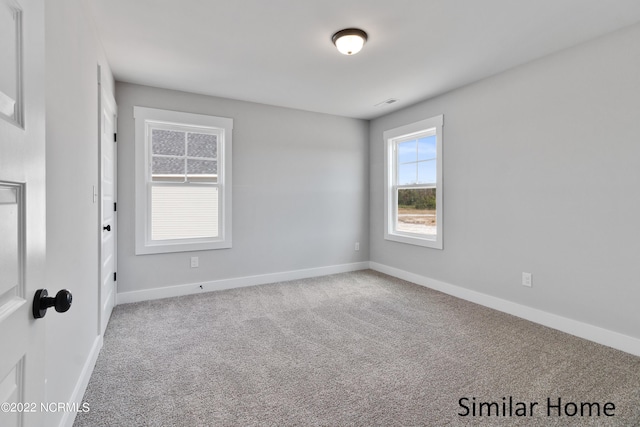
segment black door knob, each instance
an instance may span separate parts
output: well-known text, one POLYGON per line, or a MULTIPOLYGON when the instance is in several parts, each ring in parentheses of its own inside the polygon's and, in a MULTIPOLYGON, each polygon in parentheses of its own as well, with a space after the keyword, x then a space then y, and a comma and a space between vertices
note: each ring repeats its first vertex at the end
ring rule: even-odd
POLYGON ((103 230, 110 231, 111 231, 111 226, 109 225, 105 226, 103 226, 103 230))
POLYGON ((51 297, 48 297, 48 291, 45 289, 41 289, 36 291, 33 303, 33 315, 36 319, 44 317, 48 308, 53 306, 57 312, 64 312, 68 311, 72 303, 72 294, 66 289, 61 290, 56 294, 55 298, 51 297))

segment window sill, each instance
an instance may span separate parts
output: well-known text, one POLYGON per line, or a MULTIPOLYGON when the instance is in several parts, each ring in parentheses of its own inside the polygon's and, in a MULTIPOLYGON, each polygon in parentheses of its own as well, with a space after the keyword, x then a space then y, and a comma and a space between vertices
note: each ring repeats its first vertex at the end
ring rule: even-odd
POLYGON ((404 234, 389 233, 385 233, 385 240, 393 241, 412 245, 425 247, 442 250, 443 249, 442 240, 436 237, 432 239, 424 237, 418 237, 414 235, 404 234))
POLYGON ((226 249, 232 248, 232 245, 230 241, 218 241, 216 242, 195 242, 187 243, 183 242, 167 243, 160 243, 137 246, 135 253, 137 255, 142 255, 166 253, 188 252, 209 250, 226 249))

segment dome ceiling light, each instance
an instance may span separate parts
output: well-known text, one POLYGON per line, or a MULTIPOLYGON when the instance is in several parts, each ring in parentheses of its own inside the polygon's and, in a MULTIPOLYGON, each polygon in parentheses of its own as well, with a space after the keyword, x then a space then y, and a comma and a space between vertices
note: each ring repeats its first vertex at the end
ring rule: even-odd
POLYGON ((337 32, 332 36, 332 41, 339 51, 343 54, 348 55, 352 55, 357 53, 361 50, 368 38, 367 33, 362 30, 354 28, 350 28, 348 29, 344 29, 337 32))

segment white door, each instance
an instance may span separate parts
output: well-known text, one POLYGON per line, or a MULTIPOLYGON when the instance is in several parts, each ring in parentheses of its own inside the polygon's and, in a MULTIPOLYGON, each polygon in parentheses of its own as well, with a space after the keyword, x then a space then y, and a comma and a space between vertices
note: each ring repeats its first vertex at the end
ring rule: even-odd
POLYGON ((101 182, 100 186, 101 202, 101 242, 100 255, 101 259, 100 286, 100 331, 103 335, 115 304, 116 288, 116 205, 116 147, 115 138, 117 114, 115 100, 109 92, 101 89, 100 108, 101 113, 100 154, 101 182))
POLYGON ((35 320, 32 313, 33 298, 37 289, 45 288, 45 257, 46 253, 44 78, 44 0, 0 0, 0 406, 0 426, 18 426, 27 427, 41 425, 43 420, 40 405, 44 398, 45 358, 44 332, 46 318, 35 320))

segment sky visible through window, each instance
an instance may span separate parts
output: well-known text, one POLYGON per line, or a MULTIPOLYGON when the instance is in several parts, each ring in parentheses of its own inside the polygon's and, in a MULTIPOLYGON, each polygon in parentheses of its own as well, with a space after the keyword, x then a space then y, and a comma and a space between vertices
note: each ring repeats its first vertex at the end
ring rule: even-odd
POLYGON ((436 184, 436 135, 432 135, 399 143, 397 146, 398 164, 398 185, 432 184, 436 184))

